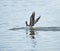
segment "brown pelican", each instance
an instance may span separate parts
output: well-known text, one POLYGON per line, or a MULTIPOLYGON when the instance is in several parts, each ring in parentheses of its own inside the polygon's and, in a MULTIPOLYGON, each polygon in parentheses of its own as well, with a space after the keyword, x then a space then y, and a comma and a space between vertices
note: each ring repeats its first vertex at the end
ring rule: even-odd
POLYGON ((26 26, 30 26, 32 27, 33 26, 37 23, 41 16, 39 17, 35 20, 35 12, 33 12, 30 18, 30 24, 28 25, 27 21, 25 22, 26 24, 26 26))

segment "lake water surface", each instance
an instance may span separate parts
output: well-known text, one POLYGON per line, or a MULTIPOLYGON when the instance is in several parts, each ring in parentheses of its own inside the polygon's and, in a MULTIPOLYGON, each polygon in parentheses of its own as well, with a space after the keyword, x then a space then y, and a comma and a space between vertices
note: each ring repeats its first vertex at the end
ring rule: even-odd
POLYGON ((25 21, 27 20, 29 23, 29 19, 33 11, 37 12, 36 13, 36 18, 40 16, 41 16, 41 18, 37 24, 34 26, 41 27, 60 27, 60 0, 0 0, 0 51, 60 51, 60 31, 35 31, 35 35, 30 35, 30 31, 29 30, 27 35, 26 32, 26 30, 18 30, 12 31, 14 30, 8 30, 11 28, 21 27, 25 27, 25 21))

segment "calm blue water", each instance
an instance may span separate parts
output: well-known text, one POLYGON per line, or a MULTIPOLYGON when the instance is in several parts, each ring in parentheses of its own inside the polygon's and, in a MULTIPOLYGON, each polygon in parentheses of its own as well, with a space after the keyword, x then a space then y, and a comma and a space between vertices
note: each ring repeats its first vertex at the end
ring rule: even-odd
POLYGON ((39 26, 44 27, 51 26, 55 27, 54 26, 60 27, 60 0, 0 0, 0 51, 60 51, 60 31, 55 31, 57 32, 53 31, 39 31, 35 32, 35 36, 34 34, 35 39, 31 39, 32 36, 28 34, 30 34, 30 33, 29 31, 27 35, 26 32, 26 30, 19 30, 13 31, 7 29, 18 27, 25 27, 25 22, 26 20, 29 21, 29 19, 33 11, 37 12, 36 13, 36 18, 39 16, 41 16, 41 18, 37 24, 34 26, 41 27, 39 26))

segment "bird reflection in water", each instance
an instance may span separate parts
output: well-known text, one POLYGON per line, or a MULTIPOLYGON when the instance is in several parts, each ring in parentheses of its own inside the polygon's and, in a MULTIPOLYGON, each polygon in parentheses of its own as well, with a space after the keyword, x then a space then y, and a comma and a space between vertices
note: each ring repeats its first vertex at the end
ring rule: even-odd
POLYGON ((29 34, 31 37, 31 39, 35 39, 35 32, 33 28, 30 29, 30 34, 29 34))
POLYGON ((27 33, 29 39, 30 39, 31 45, 31 49, 28 50, 33 51, 35 51, 36 43, 36 33, 32 27, 31 29, 26 31, 28 31, 28 35, 27 33), (31 38, 29 38, 29 37, 30 37, 31 38))
POLYGON ((29 30, 27 28, 26 30, 26 34, 27 34, 32 38, 30 39, 35 39, 35 32, 32 26, 29 30))
POLYGON ((36 36, 35 38, 36 33, 32 27, 29 32, 29 33, 32 43, 31 42, 32 46, 30 47, 32 47, 31 51, 35 51, 36 43, 36 36))

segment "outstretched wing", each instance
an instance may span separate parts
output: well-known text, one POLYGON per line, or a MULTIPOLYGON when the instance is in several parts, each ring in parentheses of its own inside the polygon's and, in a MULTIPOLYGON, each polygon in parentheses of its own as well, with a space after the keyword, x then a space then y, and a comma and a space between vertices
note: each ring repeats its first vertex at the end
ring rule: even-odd
POLYGON ((34 26, 35 16, 35 12, 33 12, 30 18, 30 26, 34 26))
POLYGON ((41 16, 37 18, 34 24, 36 24, 40 18, 41 16))

